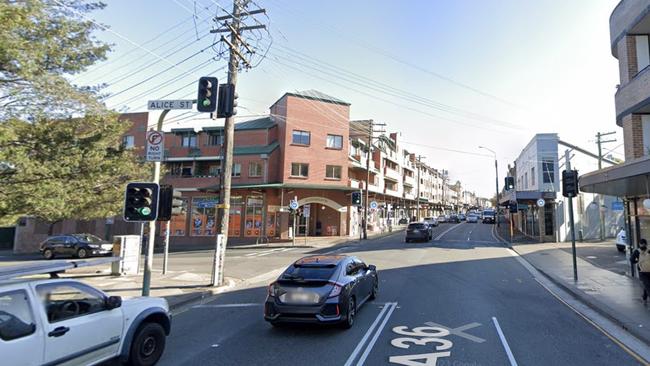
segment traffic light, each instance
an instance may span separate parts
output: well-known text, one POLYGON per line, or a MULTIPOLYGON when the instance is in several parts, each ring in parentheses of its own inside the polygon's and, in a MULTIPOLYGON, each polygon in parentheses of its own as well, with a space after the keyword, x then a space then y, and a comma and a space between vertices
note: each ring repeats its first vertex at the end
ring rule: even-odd
POLYGON ((157 221, 169 221, 173 215, 180 215, 184 213, 183 201, 181 198, 181 192, 173 189, 172 185, 160 185, 160 190, 158 204, 158 212, 157 221))
POLYGON ((236 110, 238 95, 235 90, 235 86, 232 84, 221 84, 219 87, 218 96, 217 118, 225 118, 230 117, 237 114, 237 110, 236 110))
POLYGON ((562 173, 562 190, 563 196, 568 197, 575 197, 579 193, 578 178, 578 170, 564 170, 562 173))
POLYGON ((505 189, 509 191, 515 188, 515 184, 514 177, 508 176, 509 177, 505 177, 505 189))
POLYGON ((357 206, 362 206, 362 194, 359 190, 358 192, 352 192, 352 205, 357 206))
POLYGON ((518 210, 518 203, 516 201, 513 201, 509 202, 509 207, 508 207, 510 212, 512 213, 516 213, 518 210))
POLYGON ((158 183, 144 182, 134 182, 127 184, 125 196, 124 215, 124 220, 133 222, 152 221, 156 220, 158 215, 159 187, 158 183))
POLYGON ((200 112, 213 112, 217 109, 218 82, 217 78, 213 77, 201 77, 199 81, 197 103, 197 110, 200 112))

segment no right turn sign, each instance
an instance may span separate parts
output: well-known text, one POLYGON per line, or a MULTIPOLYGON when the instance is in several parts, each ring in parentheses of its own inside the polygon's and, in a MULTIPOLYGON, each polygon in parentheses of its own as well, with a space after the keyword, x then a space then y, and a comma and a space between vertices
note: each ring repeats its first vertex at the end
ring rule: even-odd
POLYGON ((162 132, 152 130, 147 132, 146 137, 146 161, 162 161, 164 156, 164 133, 162 132))

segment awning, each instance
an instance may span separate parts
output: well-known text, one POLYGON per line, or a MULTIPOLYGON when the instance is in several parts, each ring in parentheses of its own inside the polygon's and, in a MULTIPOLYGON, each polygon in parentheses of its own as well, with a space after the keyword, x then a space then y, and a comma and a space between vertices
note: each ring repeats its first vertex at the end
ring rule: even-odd
POLYGON ((596 193, 613 196, 622 197, 637 197, 649 195, 648 188, 650 185, 650 157, 645 157, 622 164, 610 167, 593 172, 580 176, 579 181, 580 191, 591 193, 596 193))
POLYGON ((509 192, 505 194, 500 197, 500 205, 506 205, 516 197, 517 202, 535 202, 541 198, 547 200, 555 200, 557 196, 556 192, 529 191, 517 191, 515 192, 509 192))

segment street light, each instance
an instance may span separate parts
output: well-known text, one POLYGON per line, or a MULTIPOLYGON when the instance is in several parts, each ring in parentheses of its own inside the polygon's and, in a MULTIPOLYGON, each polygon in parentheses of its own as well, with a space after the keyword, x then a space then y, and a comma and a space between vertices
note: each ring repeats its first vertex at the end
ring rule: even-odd
POLYGON ((495 151, 489 148, 483 146, 479 146, 478 148, 487 150, 493 153, 494 157, 495 165, 495 173, 496 179, 495 177, 496 189, 496 215, 495 219, 497 227, 499 227, 499 199, 498 178, 498 169, 497 156, 495 151))

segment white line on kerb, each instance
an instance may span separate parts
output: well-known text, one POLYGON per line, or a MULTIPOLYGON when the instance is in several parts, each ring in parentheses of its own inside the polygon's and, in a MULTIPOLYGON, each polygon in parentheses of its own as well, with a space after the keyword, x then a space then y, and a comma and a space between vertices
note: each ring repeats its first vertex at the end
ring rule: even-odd
POLYGON ((387 303, 380 312, 377 316, 375 320, 367 331, 345 363, 344 366, 350 366, 355 359, 362 348, 366 341, 386 312, 392 305, 397 303, 387 303))
POLYGON ((498 333, 499 337, 506 352, 511 366, 517 366, 517 363, 514 357, 508 344, 496 318, 497 317, 492 317, 492 319, 498 333))
POLYGON ((362 366, 372 349, 374 345, 386 324, 392 313, 398 304, 393 302, 392 306, 384 318, 381 324, 378 328, 356 365, 358 366, 362 366))
POLYGON ((455 224, 455 225, 449 228, 436 237, 434 240, 440 240, 441 237, 448 233, 448 232, 461 225, 460 222, 459 224, 455 224))

